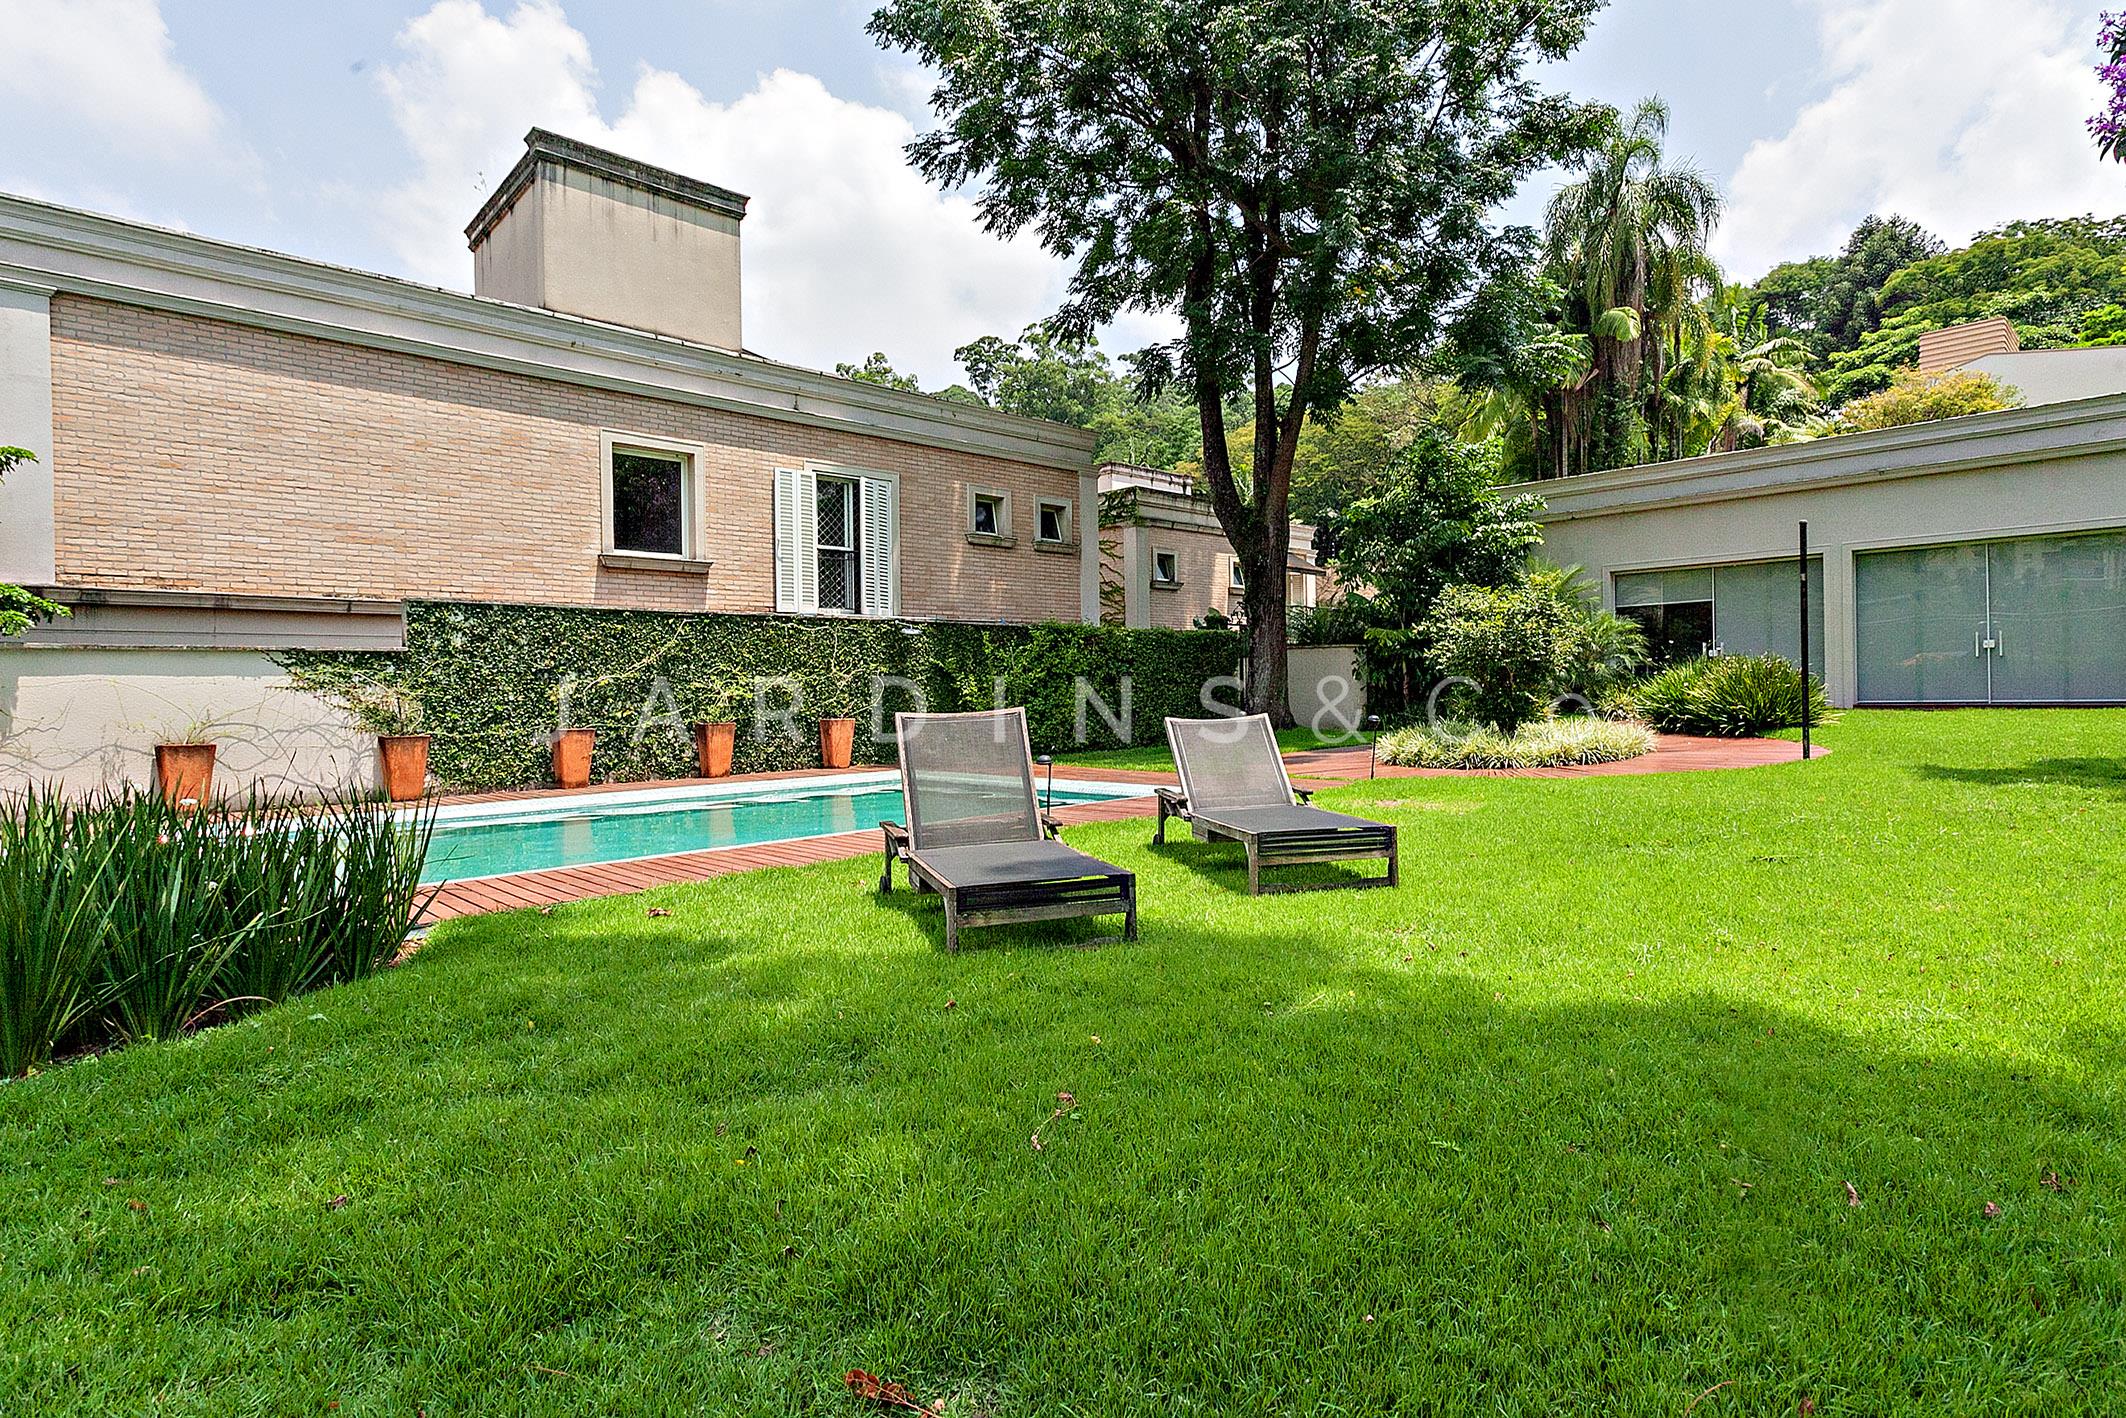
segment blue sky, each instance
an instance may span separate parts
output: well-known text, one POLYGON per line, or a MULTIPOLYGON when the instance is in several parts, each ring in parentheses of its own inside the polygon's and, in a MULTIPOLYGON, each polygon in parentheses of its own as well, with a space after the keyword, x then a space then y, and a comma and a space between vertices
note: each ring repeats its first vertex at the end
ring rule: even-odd
MULTIPOLYGON (((1027 242, 1000 243, 977 230, 964 198, 931 190, 901 164, 898 147, 925 122, 923 76, 863 36, 869 4, 832 0, 345 0, 333 5, 221 0, 0 0, 0 31, 13 51, 0 107, 0 189, 460 288, 471 278, 460 230, 535 122, 751 193, 745 252, 748 345, 816 367, 879 349, 934 384, 954 377, 950 349, 982 333, 1012 331, 1054 307, 1063 268, 1027 242)), ((1658 92, 1674 109, 1672 150, 1701 164, 1729 196, 1717 250, 1733 276, 1753 277, 1775 261, 1827 251, 1869 210, 1900 210, 1955 240, 2011 217, 2126 211, 2126 169, 2096 163, 2079 121, 2097 106, 2093 42, 2098 6, 2053 0, 1614 0, 1584 49, 1547 77, 1572 93, 1624 105, 1658 92)), ((1163 327, 1135 319, 1109 333, 1110 348, 1129 348, 1163 327)), ((1510 214, 1535 221, 1553 178, 1532 183, 1510 214)))

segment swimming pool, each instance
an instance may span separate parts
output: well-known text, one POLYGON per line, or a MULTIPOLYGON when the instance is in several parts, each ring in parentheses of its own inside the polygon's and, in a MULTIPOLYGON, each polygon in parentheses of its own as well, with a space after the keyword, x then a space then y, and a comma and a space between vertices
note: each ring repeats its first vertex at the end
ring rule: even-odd
MULTIPOLYGON (((904 819, 899 774, 891 772, 781 782, 641 790, 439 808, 423 880, 432 883, 785 841, 877 828, 880 821, 904 819)), ((1063 805, 1149 795, 1150 789, 1139 785, 1075 782, 1057 785, 1051 801, 1063 805)))

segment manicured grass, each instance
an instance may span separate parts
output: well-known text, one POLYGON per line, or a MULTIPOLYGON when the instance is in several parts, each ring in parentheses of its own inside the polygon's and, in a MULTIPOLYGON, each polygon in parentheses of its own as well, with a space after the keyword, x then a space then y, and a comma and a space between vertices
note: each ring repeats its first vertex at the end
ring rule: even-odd
POLYGON ((12 1412, 447 1414, 858 1412, 839 1376, 860 1365, 963 1414, 1563 1412, 1701 1414, 2092 1413, 2126 1410, 2126 1040, 2119 942, 2126 911, 2126 712, 1845 715, 1822 762, 1715 773, 1571 780, 1382 780, 1322 797, 1404 826, 1403 889, 1246 899, 1231 849, 1147 849, 1144 823, 1074 828, 1071 839, 1142 873, 1143 941, 1090 945, 1087 929, 1003 931, 947 957, 932 905, 874 898, 875 859, 441 927, 410 965, 174 1045, 142 1047, 0 1089, 0 1407, 12 1412))

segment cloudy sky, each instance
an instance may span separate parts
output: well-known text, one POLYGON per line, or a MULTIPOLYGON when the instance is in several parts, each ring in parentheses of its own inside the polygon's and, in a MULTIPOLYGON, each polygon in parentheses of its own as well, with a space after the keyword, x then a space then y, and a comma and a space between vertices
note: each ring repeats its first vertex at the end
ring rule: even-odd
MULTIPOLYGON (((980 232, 964 199, 935 192, 905 167, 899 148, 925 124, 923 76, 866 40, 862 0, 342 0, 0 0, 8 63, 0 104, 0 189, 451 287, 469 288, 472 267, 461 230, 535 123, 737 189, 755 198, 745 228, 747 343, 769 355, 823 368, 878 348, 934 385, 954 377, 950 350, 981 333, 1010 332, 1054 308, 1062 268, 1029 243, 1004 244, 980 232)), ((1718 252, 1734 277, 1751 278, 1778 261, 1828 251, 1869 211, 1900 212, 1955 240, 2008 218, 2126 212, 2126 168, 2098 164, 2081 122, 2099 103, 2092 72, 2097 4, 2039 0, 1614 0, 1584 50, 1549 77, 1570 92, 1625 105, 1656 92, 1674 107, 1673 149, 1710 171, 1729 196, 1718 252)), ((1158 329, 1138 322, 1109 332, 1109 347, 1126 350, 1158 329)), ((1534 220, 1548 181, 1525 191, 1512 215, 1534 220)))

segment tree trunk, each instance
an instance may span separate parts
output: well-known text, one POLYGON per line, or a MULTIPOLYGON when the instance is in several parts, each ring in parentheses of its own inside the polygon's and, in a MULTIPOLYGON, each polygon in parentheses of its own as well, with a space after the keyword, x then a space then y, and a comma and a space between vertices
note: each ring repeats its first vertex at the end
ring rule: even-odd
POLYGON ((1248 635, 1245 704, 1250 713, 1265 713, 1277 726, 1289 726, 1288 617, 1285 590, 1289 550, 1289 521, 1268 525, 1266 556, 1242 556, 1245 584, 1243 595, 1248 635))

